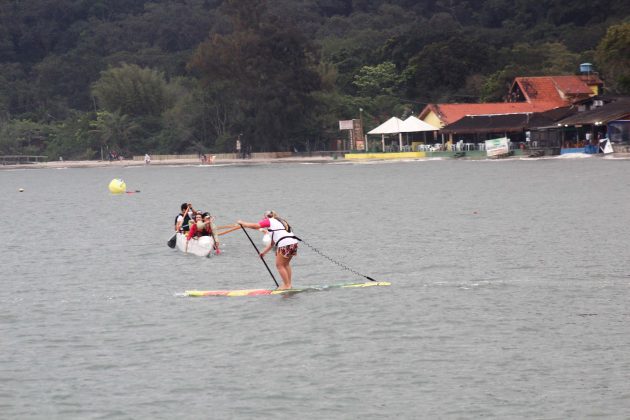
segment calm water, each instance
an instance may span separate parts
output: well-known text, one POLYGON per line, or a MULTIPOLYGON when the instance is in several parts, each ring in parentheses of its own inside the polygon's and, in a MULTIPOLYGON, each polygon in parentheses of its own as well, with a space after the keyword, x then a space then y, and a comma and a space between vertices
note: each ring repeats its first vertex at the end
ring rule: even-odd
MULTIPOLYGON (((283 164, 248 166, 159 167, 0 171, 0 208, 3 213, 0 294, 0 417, 10 419, 208 418, 365 419, 402 418, 628 418, 630 411, 630 265, 628 254, 630 191, 630 161, 591 158, 526 161, 425 161, 355 164, 283 164), (273 281, 241 231, 224 236, 224 255, 210 259, 184 255, 165 246, 180 203, 186 200, 215 214, 219 225, 240 219, 257 221, 264 210, 275 209, 292 223, 297 234, 329 256, 368 276, 394 283, 390 287, 246 298, 185 298, 175 295, 188 289, 250 288, 273 287, 273 281), (106 186, 115 176, 124 178, 129 188, 142 193, 112 196, 106 186)), ((294 262, 295 287, 362 280, 303 247, 294 262)), ((262 235, 252 232, 259 246, 262 235)))

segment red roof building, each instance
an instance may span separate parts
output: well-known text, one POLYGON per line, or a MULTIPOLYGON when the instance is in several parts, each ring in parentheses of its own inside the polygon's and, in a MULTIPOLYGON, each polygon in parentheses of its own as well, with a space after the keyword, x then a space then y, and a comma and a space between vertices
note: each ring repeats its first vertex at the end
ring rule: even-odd
POLYGON ((508 102, 524 102, 531 103, 540 102, 555 103, 559 106, 566 106, 589 97, 602 93, 603 83, 599 77, 595 75, 570 75, 564 76, 524 77, 519 77, 515 79, 510 90, 508 97, 508 102))
POLYGON ((424 121, 440 128, 453 123, 465 116, 496 115, 543 112, 558 108, 569 106, 576 102, 595 95, 601 92, 603 83, 597 75, 590 74, 588 75, 550 76, 534 77, 519 77, 515 79, 509 92, 508 101, 499 103, 463 104, 429 104, 421 111, 419 118, 424 121))
POLYGON ((532 103, 506 102, 504 103, 484 103, 472 104, 468 103, 460 104, 428 104, 420 114, 419 118, 424 121, 435 126, 442 127, 453 123, 466 116, 515 114, 525 113, 542 112, 560 107, 556 102, 540 102, 532 103))

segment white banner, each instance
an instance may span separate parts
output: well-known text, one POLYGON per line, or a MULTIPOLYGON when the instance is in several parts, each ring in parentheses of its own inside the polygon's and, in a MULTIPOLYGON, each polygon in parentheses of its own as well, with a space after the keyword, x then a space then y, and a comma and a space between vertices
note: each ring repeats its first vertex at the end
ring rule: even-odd
POLYGON ((353 120, 340 120, 339 123, 339 129, 342 130, 352 130, 353 128, 353 120))
POLYGON ((509 152, 509 140, 506 136, 502 138, 499 138, 485 141, 485 145, 487 156, 496 156, 510 153, 509 152))

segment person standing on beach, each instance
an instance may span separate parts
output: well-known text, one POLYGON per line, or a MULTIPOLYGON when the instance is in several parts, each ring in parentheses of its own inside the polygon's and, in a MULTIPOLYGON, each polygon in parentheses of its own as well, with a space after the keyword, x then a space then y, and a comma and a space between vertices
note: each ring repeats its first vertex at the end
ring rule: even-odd
POLYGON ((274 211, 266 211, 262 220, 257 223, 240 221, 239 219, 236 223, 245 228, 256 229, 266 229, 271 235, 271 240, 269 244, 259 255, 262 257, 275 246, 276 250, 276 267, 282 279, 283 285, 278 289, 291 289, 292 285, 292 269, 290 265, 291 259, 297 254, 298 244, 298 240, 293 233, 289 224, 274 211))
POLYGON ((241 156, 241 145, 240 134, 238 138, 237 138, 235 147, 237 158, 240 158, 241 156))

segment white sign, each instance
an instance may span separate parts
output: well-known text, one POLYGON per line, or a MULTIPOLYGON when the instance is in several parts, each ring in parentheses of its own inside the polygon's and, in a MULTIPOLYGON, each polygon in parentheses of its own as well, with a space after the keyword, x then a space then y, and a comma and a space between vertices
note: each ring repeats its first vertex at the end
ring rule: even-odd
POLYGON ((339 129, 342 130, 352 130, 353 128, 353 120, 340 120, 339 123, 339 129))
POLYGON ((599 146, 602 152, 605 154, 613 153, 615 151, 614 150, 609 140, 610 139, 604 138, 599 141, 599 146))
POLYGON ((510 153, 509 152, 509 140, 506 136, 502 138, 499 138, 485 141, 485 145, 487 156, 496 156, 510 153))

